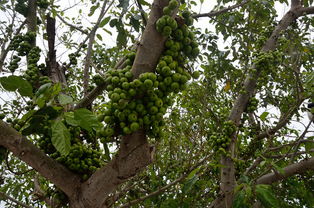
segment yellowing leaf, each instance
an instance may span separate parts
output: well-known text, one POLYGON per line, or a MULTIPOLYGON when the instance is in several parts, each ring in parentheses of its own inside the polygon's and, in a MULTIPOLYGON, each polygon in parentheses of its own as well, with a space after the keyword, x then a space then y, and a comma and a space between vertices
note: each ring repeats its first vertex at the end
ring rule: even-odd
POLYGON ((231 82, 229 81, 227 81, 225 86, 224 87, 224 91, 226 91, 226 92, 230 90, 231 86, 231 82))

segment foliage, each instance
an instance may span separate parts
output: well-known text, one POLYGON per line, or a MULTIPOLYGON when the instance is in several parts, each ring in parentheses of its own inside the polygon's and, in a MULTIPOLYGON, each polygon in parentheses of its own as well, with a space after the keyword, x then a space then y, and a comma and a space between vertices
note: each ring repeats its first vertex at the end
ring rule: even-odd
MULTIPOLYGON (((0 79, 1 93, 0 119, 41 149, 45 154, 80 177, 81 182, 87 181, 96 171, 109 164, 118 154, 124 138, 128 138, 140 131, 144 131, 149 141, 156 149, 155 161, 142 172, 124 183, 107 198, 106 205, 117 207, 130 203, 135 207, 205 207, 221 198, 222 158, 230 158, 235 170, 234 177, 237 185, 232 192, 232 207, 251 207, 258 202, 264 207, 309 207, 313 206, 313 171, 305 171, 269 185, 257 183, 258 179, 273 171, 281 175, 289 165, 313 157, 313 137, 309 134, 313 125, 308 125, 303 113, 305 109, 302 102, 314 102, 313 45, 312 41, 313 19, 305 15, 301 16, 276 37, 274 49, 265 49, 269 39, 280 23, 277 6, 289 5, 289 1, 248 1, 234 8, 210 17, 209 24, 196 15, 196 6, 205 7, 205 1, 183 1, 171 0, 163 9, 154 27, 164 40, 164 48, 153 70, 135 77, 132 65, 142 57, 136 57, 136 50, 142 43, 139 38, 147 27, 148 17, 153 5, 145 0, 133 1, 119 0, 111 3, 99 0, 64 3, 42 0, 36 2, 37 31, 30 31, 27 21, 30 16, 30 0, 5 1, 0 1, 1 15, 6 16, 1 26, 0 79), (98 89, 103 89, 91 104, 76 109, 76 105, 98 89), (238 119, 232 120, 238 97, 248 95, 248 100, 240 103, 239 111, 244 110, 238 119), (249 94, 243 83, 249 80, 256 80, 256 85, 252 85, 253 92, 249 94), (49 18, 56 20, 56 36, 50 31, 49 18), (76 11, 73 17, 70 12, 65 10, 76 11)), ((13 154, 0 144, 0 192, 12 197, 20 202, 36 207, 51 206, 44 199, 56 200, 60 206, 67 207, 69 198, 58 188, 13 154), (35 198, 38 188, 43 192, 41 197, 35 198)), ((213 9, 218 12, 229 6, 241 3, 241 1, 217 0, 213 9)), ((17 207, 7 197, 3 197, 5 207, 17 207)), ((313 6, 313 1, 304 1, 304 7, 313 6)))

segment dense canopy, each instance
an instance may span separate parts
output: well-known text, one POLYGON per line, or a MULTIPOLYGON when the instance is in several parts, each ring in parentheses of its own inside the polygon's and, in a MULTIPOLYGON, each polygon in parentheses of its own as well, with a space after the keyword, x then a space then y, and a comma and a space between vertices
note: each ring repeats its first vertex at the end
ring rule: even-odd
POLYGON ((314 0, 215 0, 153 0, 121 0, 117 1, 99 0, 73 0, 69 1, 41 0, 0 0, 0 206, 28 208, 37 207, 103 208, 114 207, 155 207, 168 208, 187 207, 235 208, 314 207, 314 123, 305 115, 314 111, 310 104, 314 102, 314 43, 314 0))

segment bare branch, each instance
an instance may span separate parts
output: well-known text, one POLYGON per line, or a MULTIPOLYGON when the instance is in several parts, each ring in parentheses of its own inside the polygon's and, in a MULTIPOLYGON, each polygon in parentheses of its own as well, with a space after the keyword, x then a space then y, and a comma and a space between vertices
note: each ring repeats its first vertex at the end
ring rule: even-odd
POLYGON ((217 16, 221 14, 225 13, 229 11, 240 7, 248 3, 251 0, 245 0, 240 3, 236 4, 232 6, 227 7, 217 11, 212 11, 208 13, 199 14, 195 14, 191 16, 196 19, 202 17, 212 17, 217 16))
POLYGON ((293 175, 298 174, 305 172, 309 170, 314 170, 314 158, 309 158, 311 159, 306 159, 298 163, 293 164, 286 167, 282 169, 283 174, 279 173, 269 173, 265 175, 264 175, 257 179, 256 184, 271 184, 289 177, 293 175))
POLYGON ((5 193, 1 192, 0 193, 0 197, 7 199, 22 207, 27 208, 33 208, 33 207, 26 204, 17 200, 10 196, 5 193))
POLYGON ((90 33, 89 36, 89 40, 86 57, 85 58, 85 62, 83 76, 83 83, 84 95, 87 95, 87 91, 89 83, 89 72, 91 60, 92 53, 92 49, 94 42, 97 30, 101 21, 106 13, 110 7, 110 4, 106 11, 106 5, 107 7, 108 0, 105 0, 102 7, 97 21, 90 33))

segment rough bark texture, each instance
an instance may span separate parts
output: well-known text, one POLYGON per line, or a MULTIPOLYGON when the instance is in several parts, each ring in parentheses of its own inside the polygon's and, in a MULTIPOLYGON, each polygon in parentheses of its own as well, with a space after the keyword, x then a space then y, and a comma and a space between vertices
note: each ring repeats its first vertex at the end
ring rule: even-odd
POLYGON ((288 177, 293 175, 298 174, 305 172, 309 170, 314 170, 314 158, 310 158, 302 161, 298 163, 292 164, 282 169, 283 174, 276 172, 266 174, 257 179, 256 184, 271 184, 278 181, 282 180, 288 177))
MULTIPOLYGON (((35 32, 36 34, 37 22, 37 9, 36 0, 28 0, 28 4, 27 21, 27 28, 28 32, 35 32)), ((36 39, 35 39, 29 44, 31 44, 33 48, 36 44, 36 39)))
POLYGON ((29 141, 9 126, 2 121, 0 121, 0 144, 6 148, 10 151, 17 157, 32 167, 37 171, 43 176, 52 182, 69 196, 74 195, 80 183, 80 178, 60 164, 46 155, 34 145, 29 141))
POLYGON ((61 67, 56 60, 55 40, 56 33, 55 30, 55 26, 56 20, 48 15, 47 16, 47 26, 48 46, 49 50, 48 52, 48 56, 46 61, 47 67, 47 74, 43 74, 49 76, 51 80, 55 83, 62 83, 65 87, 67 84, 65 76, 64 69, 64 68, 61 67))

